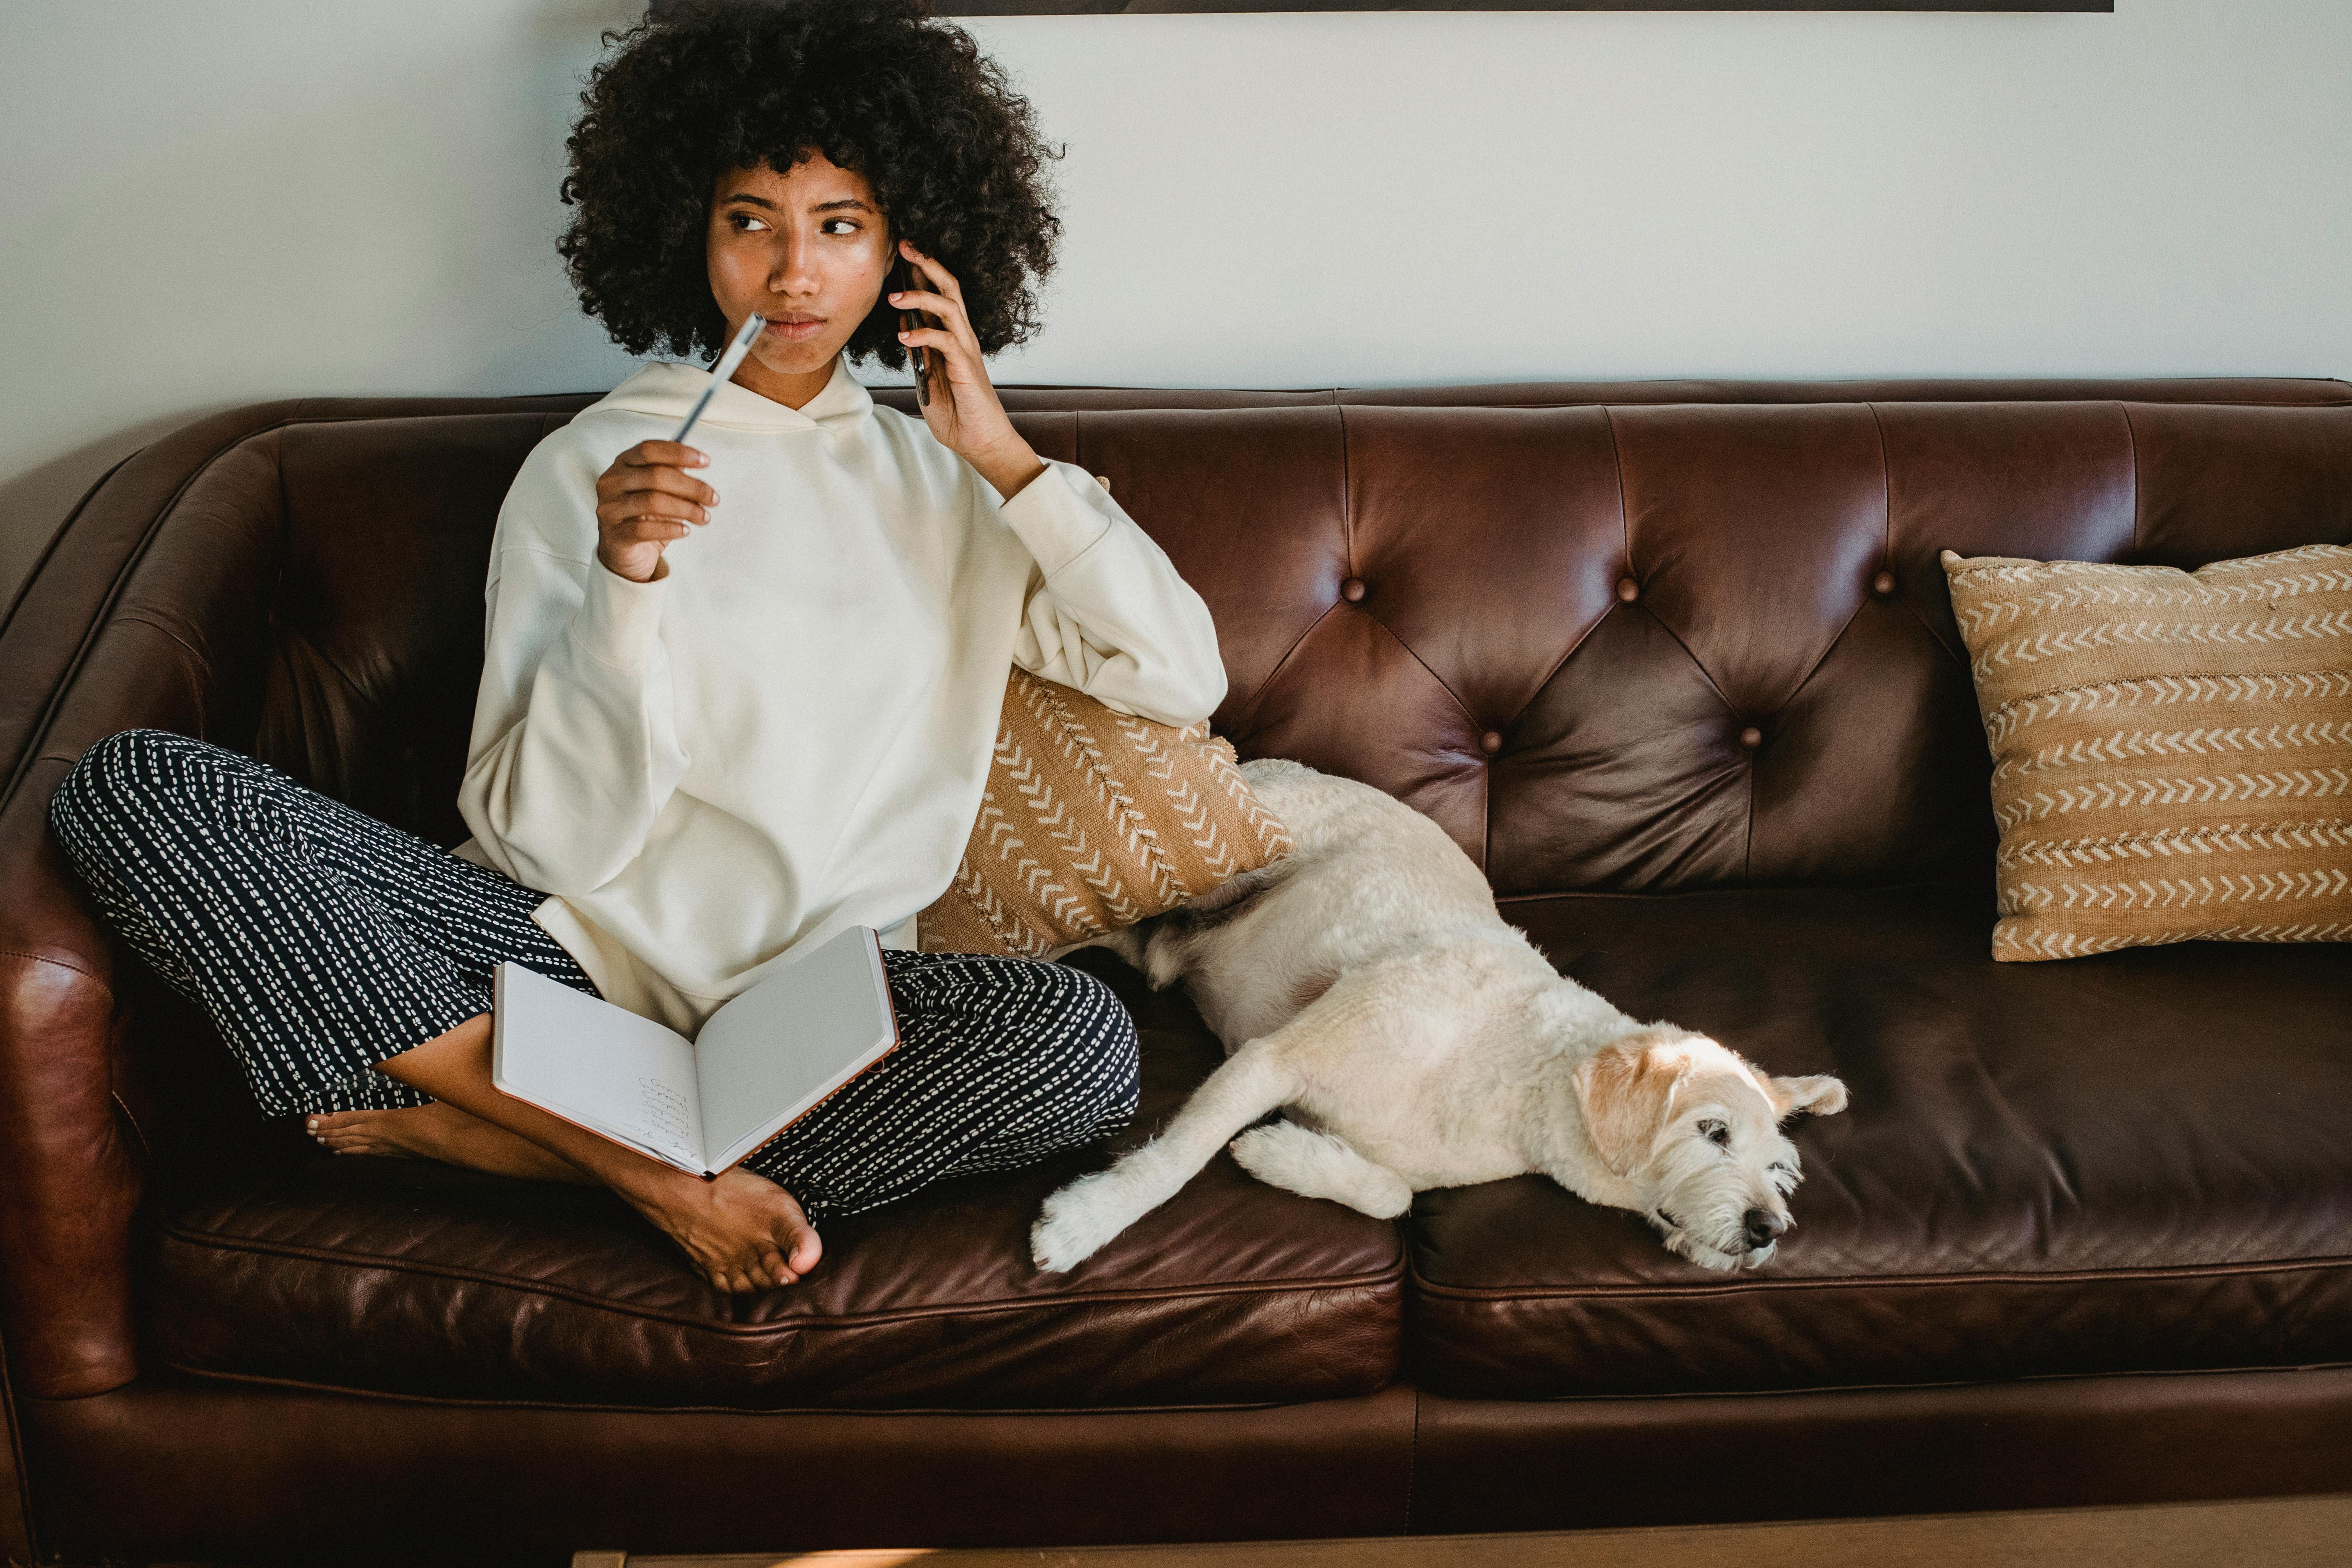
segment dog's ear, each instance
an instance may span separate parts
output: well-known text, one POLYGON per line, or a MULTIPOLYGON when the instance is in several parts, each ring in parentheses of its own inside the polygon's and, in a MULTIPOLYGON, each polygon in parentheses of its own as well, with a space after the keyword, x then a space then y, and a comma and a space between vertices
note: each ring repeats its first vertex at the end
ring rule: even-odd
POLYGON ((1758 1077, 1764 1087, 1776 1121, 1783 1121, 1801 1111, 1825 1116, 1844 1110, 1848 1103, 1848 1091, 1841 1080, 1833 1076, 1775 1077, 1759 1073, 1758 1077))
POLYGON ((1603 1165, 1619 1176, 1628 1176, 1647 1162, 1679 1082, 1688 1070, 1688 1053, 1676 1048, 1682 1035, 1649 1029, 1612 1045, 1580 1063, 1572 1075, 1587 1130, 1603 1165))

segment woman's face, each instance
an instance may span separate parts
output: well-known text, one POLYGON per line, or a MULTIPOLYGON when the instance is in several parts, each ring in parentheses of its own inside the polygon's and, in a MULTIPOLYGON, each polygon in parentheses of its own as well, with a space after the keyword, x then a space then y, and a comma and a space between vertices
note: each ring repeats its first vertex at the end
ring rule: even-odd
POLYGON ((823 388, 836 355, 875 305, 891 260, 888 229, 865 178, 814 153, 782 174, 765 165, 729 171, 715 184, 707 243, 709 285, 731 332, 754 310, 769 321, 735 379, 754 391, 798 407, 823 388))

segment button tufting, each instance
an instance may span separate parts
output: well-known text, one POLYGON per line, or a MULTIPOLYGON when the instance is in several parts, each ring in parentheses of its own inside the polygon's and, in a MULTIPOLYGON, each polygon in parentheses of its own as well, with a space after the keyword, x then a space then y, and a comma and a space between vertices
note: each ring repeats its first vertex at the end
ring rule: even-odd
POLYGON ((1640 592, 1639 584, 1631 576, 1619 579, 1615 588, 1615 595, 1620 602, 1630 604, 1634 602, 1638 599, 1640 592))
POLYGON ((1882 570, 1874 577, 1872 584, 1873 592, 1883 597, 1891 595, 1896 588, 1896 579, 1891 572, 1882 570))
POLYGON ((1343 581, 1340 589, 1341 595, 1347 602, 1353 603, 1360 602, 1366 596, 1367 585, 1361 579, 1350 576, 1343 581))
POLYGON ((1755 725, 1742 728, 1738 735, 1738 742, 1744 748, 1753 751, 1761 746, 1764 738, 1762 731, 1755 725))
POLYGON ((1489 756, 1495 755, 1503 748, 1503 738, 1499 732, 1489 731, 1481 735, 1479 743, 1483 752, 1489 756))

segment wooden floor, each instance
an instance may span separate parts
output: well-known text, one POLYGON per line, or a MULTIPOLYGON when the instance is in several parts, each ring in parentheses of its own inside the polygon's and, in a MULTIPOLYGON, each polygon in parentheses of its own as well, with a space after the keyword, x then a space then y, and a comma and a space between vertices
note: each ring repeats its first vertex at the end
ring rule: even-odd
POLYGON ((1047 1549, 888 1549, 717 1556, 641 1555, 618 1552, 579 1552, 572 1568, 1976 1568, 1977 1564, 2061 1568, 2344 1568, 2352 1563, 2352 1497, 1779 1523, 1501 1535, 1420 1536, 1334 1541, 1047 1549))

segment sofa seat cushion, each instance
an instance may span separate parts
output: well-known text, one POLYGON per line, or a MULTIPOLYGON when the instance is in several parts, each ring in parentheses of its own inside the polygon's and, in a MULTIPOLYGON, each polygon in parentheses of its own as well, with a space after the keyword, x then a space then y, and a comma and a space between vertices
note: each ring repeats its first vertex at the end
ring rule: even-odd
POLYGON ((1793 1127, 1806 1174, 1791 1203, 1797 1224, 1766 1268, 1734 1277, 1708 1272, 1667 1254, 1636 1215, 1586 1205, 1541 1177, 1421 1194, 1412 1217, 1411 1364, 1443 1393, 1508 1398, 1830 1387, 2352 1362, 2352 947, 2191 943, 2035 965, 1996 964, 1988 953, 1991 889, 1753 890, 1668 897, 1572 896, 1510 902, 1505 909, 1565 972, 1633 1014, 1702 1028, 1779 1074, 1838 1072, 1853 1092, 1848 1111, 1793 1127))
POLYGON ((1338 1397, 1377 1390, 1395 1374, 1402 1334, 1402 1245, 1394 1225, 1258 1184, 1223 1155, 1176 1198, 1068 1275, 1039 1276, 1027 1258, 1027 1230, 1050 1190, 1146 1137, 1222 1058, 1216 1043, 1179 994, 1152 995, 1107 953, 1079 960, 1121 991, 1143 1036, 1143 1108, 1121 1139, 1024 1171, 943 1182, 907 1201, 828 1224, 824 1261, 797 1286, 731 1299, 709 1288, 666 1238, 604 1189, 508 1180, 424 1162, 318 1152, 233 1173, 161 1179, 146 1331, 163 1360, 187 1372, 440 1398, 651 1406, 1003 1409, 1244 1405, 1338 1397))

